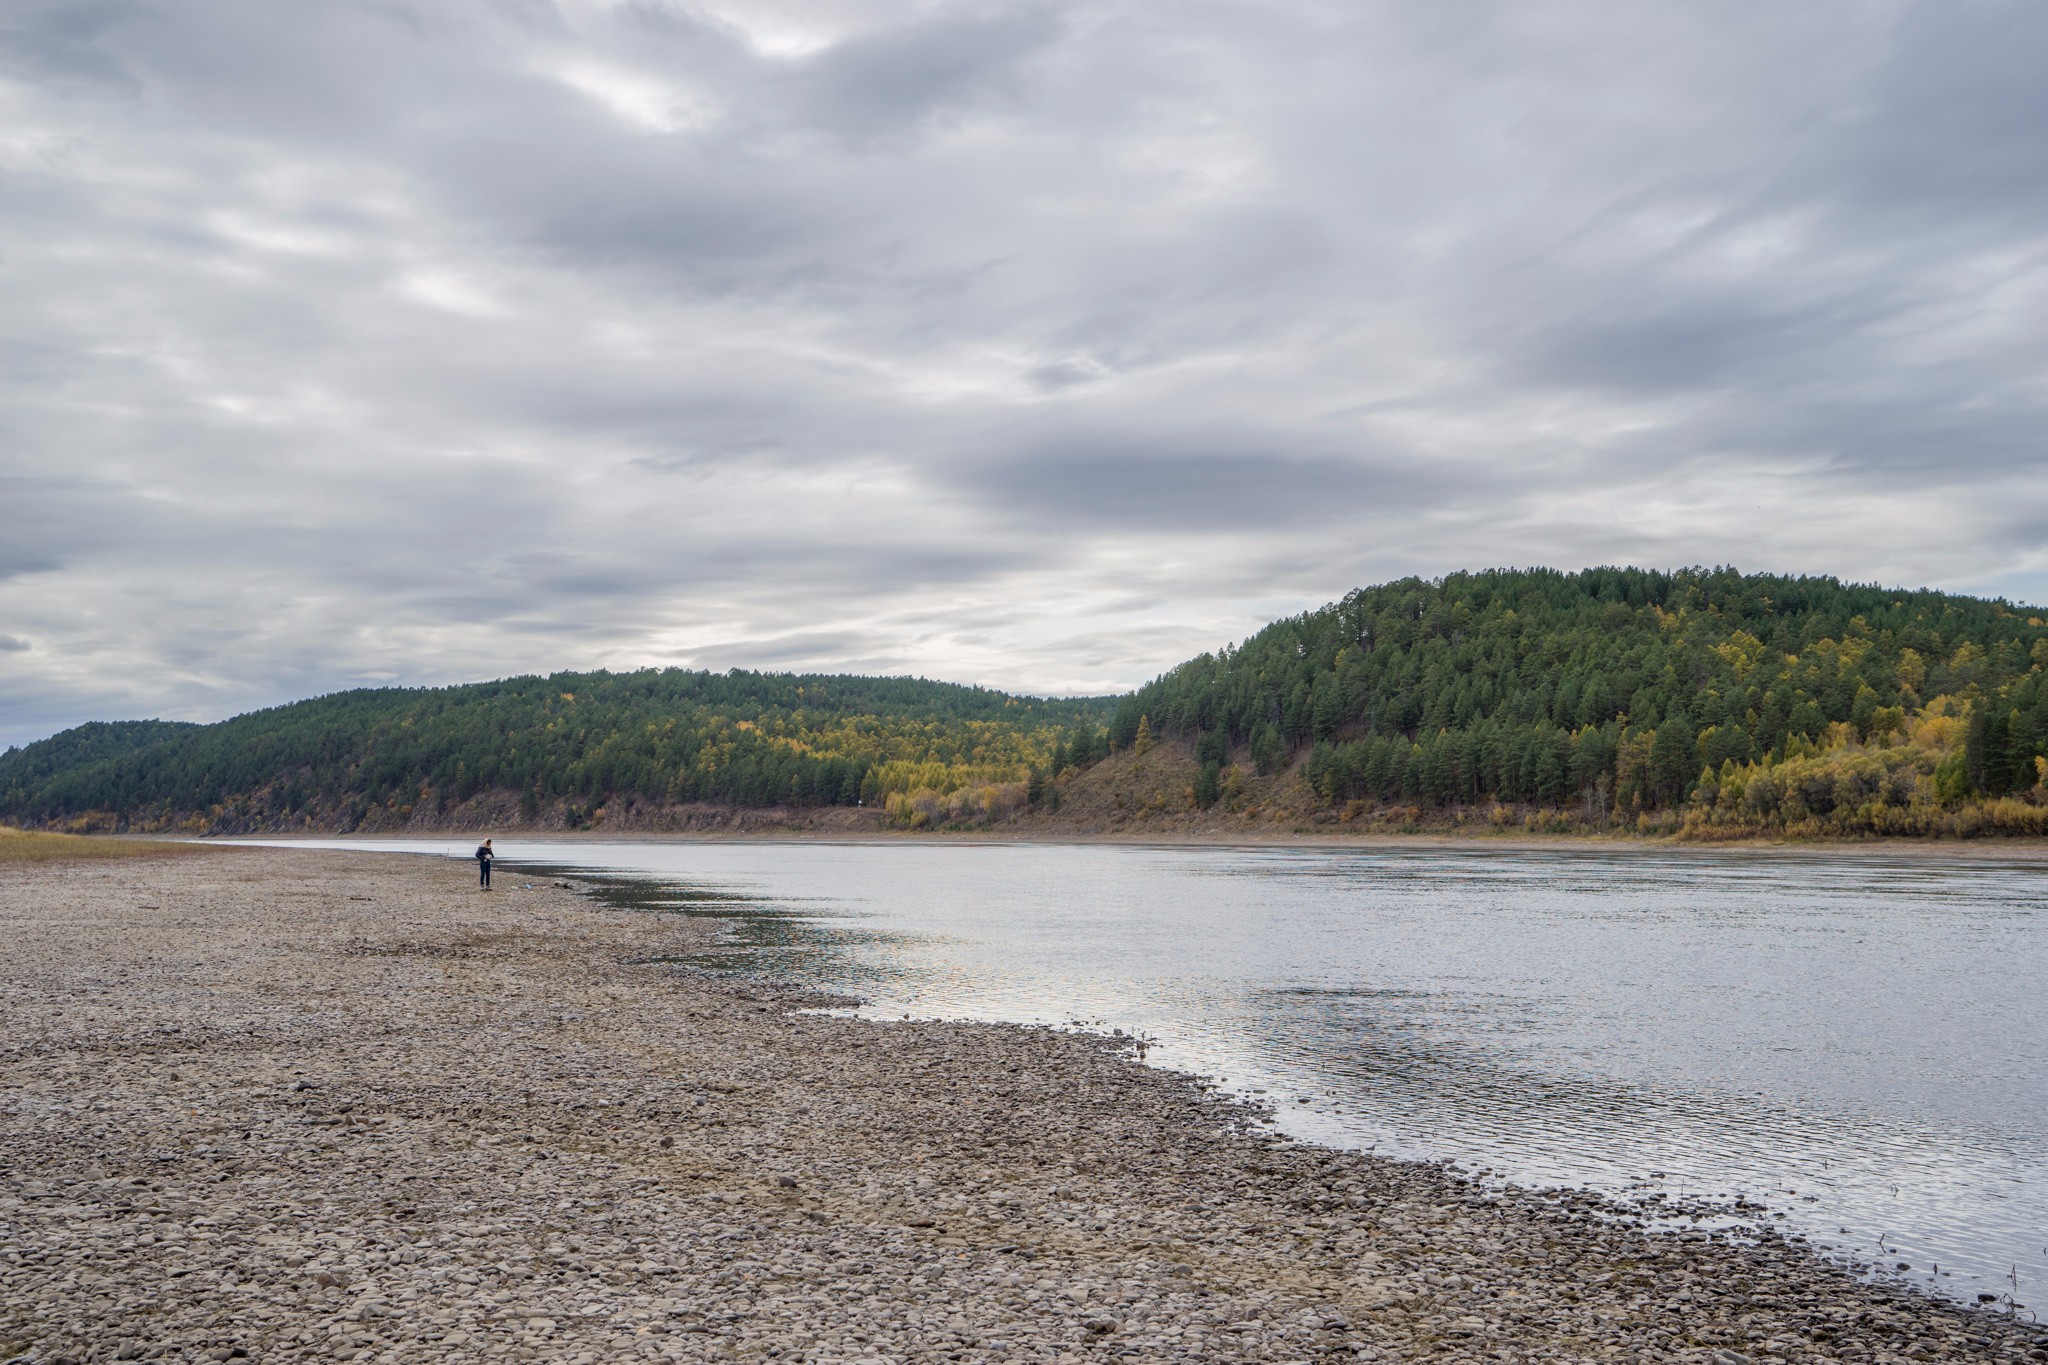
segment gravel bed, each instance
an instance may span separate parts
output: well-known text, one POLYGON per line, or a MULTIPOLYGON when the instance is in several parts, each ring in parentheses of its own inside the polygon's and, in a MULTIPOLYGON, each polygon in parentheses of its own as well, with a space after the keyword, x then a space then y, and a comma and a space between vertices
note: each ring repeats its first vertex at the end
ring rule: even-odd
POLYGON ((223 848, 203 856, 0 871, 0 1360, 624 1362, 1659 1360, 2048 1361, 2048 1342, 2023 1321, 1859 1282, 1794 1245, 1632 1229, 1583 1200, 1484 1194, 1442 1169, 1283 1142, 1260 1130, 1258 1112, 1137 1060, 1113 1041, 1039 1029, 869 1021, 800 1010, 816 1001, 736 987, 656 961, 703 948, 705 926, 679 916, 605 909, 555 883, 524 890, 510 867, 486 895, 461 865, 391 855, 223 848))

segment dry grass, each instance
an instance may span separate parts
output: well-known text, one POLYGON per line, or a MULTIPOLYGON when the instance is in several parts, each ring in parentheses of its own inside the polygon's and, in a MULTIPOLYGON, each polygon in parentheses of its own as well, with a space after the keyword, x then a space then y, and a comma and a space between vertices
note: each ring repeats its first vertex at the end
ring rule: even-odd
POLYGON ((26 831, 0 826, 0 866, 83 859, 100 859, 185 853, 197 850, 201 846, 191 843, 26 831))

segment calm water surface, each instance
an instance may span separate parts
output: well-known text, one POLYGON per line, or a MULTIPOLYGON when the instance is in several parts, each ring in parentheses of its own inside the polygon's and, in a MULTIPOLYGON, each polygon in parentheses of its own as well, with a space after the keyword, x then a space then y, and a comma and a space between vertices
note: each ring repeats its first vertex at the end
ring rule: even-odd
MULTIPOLYGON (((730 945, 704 965, 761 972, 863 997, 867 1014, 1102 1025, 1156 1038, 1152 1061, 1221 1078, 1276 1105, 1278 1125, 1297 1136, 1406 1156, 1447 1159, 1517 1184, 1747 1197, 1767 1205, 1776 1224, 1960 1297, 1997 1291, 2041 1310, 2048 1283, 2048 866, 2012 861, 1761 852, 1242 849, 990 844, 505 843, 498 885, 516 888, 521 861, 616 874, 678 911, 719 917, 730 945)), ((384 845, 467 856, 466 843, 384 845)))

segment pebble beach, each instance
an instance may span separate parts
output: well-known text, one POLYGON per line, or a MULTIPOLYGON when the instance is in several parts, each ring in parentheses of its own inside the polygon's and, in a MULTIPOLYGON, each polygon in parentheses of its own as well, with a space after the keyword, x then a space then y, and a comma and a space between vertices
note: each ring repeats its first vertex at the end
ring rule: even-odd
POLYGON ((1751 1361, 2048 1361, 2048 1336, 2008 1304, 1969 1309, 1856 1277, 1794 1241, 1641 1228, 1591 1199, 1553 1191, 1486 1192, 1440 1167, 1318 1148, 1275 1137, 1259 1111, 1192 1078, 1146 1066, 1125 1040, 1047 1029, 866 1019, 819 1010, 832 1002, 687 970, 713 931, 699 919, 603 906, 572 883, 524 879, 506 867, 486 894, 465 865, 402 855, 224 847, 189 856, 0 867, 0 1361, 533 1362, 715 1361, 882 1362, 1751 1361))

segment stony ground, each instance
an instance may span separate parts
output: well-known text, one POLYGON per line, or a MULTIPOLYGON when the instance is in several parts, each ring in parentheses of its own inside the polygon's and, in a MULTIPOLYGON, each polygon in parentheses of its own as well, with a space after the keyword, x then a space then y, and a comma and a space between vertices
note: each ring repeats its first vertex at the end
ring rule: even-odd
POLYGON ((1251 1130, 1248 1111, 1085 1037, 984 1026, 879 1023, 807 1013, 650 961, 698 947, 698 922, 603 908, 556 886, 478 893, 463 866, 379 855, 223 848, 204 857, 0 870, 0 1360, 785 1361, 1868 1360, 2048 1360, 2024 1326, 1858 1285, 1781 1242, 1752 1248, 1621 1227, 1571 1200, 1486 1199, 1439 1170, 1286 1144, 1251 1130))

